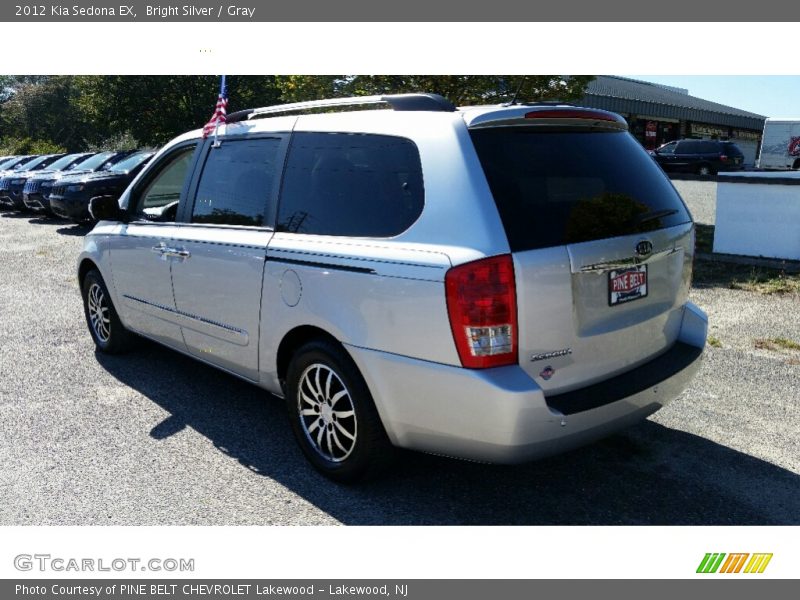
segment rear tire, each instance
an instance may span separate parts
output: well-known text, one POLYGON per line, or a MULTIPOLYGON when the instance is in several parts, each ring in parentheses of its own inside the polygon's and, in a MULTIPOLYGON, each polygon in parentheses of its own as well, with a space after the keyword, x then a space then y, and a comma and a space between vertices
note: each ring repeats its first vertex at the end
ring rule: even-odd
POLYGON ((82 286, 82 293, 84 304, 84 309, 87 325, 97 348, 101 352, 109 354, 119 354, 127 352, 134 347, 136 339, 135 335, 124 327, 111 300, 111 297, 101 275, 96 269, 92 269, 85 275, 82 286))
POLYGON ((338 482, 349 483, 373 477, 382 471, 392 460, 394 451, 383 426, 366 383, 352 360, 342 348, 328 340, 316 340, 303 345, 294 355, 288 368, 286 380, 286 405, 293 433, 305 456, 317 470, 330 479, 338 482))

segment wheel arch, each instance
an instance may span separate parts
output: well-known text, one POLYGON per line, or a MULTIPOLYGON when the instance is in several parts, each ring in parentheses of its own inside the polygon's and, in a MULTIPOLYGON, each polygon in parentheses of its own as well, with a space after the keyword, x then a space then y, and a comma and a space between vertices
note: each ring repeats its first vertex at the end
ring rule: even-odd
POLYGON ((328 332, 323 329, 316 326, 308 325, 302 325, 294 328, 287 332, 283 337, 278 347, 276 358, 276 365, 278 378, 282 388, 283 386, 291 359, 297 349, 308 342, 315 339, 323 339, 335 344, 343 350, 349 357, 349 354, 344 346, 338 339, 328 332))
POLYGON ((99 267, 92 259, 88 258, 83 258, 79 264, 78 273, 78 279, 79 285, 82 289, 83 283, 87 273, 93 269, 100 271, 99 267))

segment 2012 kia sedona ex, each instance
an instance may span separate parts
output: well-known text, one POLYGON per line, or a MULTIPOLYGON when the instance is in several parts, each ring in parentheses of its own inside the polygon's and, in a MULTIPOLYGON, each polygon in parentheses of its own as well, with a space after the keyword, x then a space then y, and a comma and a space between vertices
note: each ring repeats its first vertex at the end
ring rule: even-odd
POLYGON ((315 467, 334 480, 351 481, 374 473, 398 447, 487 462, 516 463, 581 445, 645 418, 682 393, 698 368, 707 333, 707 316, 688 300, 694 251, 694 226, 688 210, 662 171, 628 132, 624 119, 610 112, 549 104, 456 108, 439 95, 414 94, 321 101, 248 110, 233 114, 217 139, 203 139, 200 130, 183 135, 163 147, 118 200, 102 196, 92 201, 92 213, 100 222, 87 237, 77 267, 89 329, 100 352, 118 353, 129 349, 136 333, 251 382, 285 399, 291 425, 302 451, 315 467), (347 110, 347 105, 387 105, 391 110, 347 110))

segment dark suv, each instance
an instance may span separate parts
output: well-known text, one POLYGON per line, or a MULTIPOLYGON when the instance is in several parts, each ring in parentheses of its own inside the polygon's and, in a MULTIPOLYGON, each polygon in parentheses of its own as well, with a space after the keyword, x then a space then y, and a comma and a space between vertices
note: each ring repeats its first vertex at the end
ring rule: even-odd
POLYGON ((39 156, 20 165, 0 178, 0 205, 16 210, 25 210, 26 208, 23 202, 22 192, 26 179, 37 172, 47 168, 51 164, 63 157, 64 153, 39 156))
POLYGON ((154 151, 137 151, 107 168, 97 172, 85 174, 67 176, 57 181, 53 186, 49 196, 51 212, 60 217, 79 223, 93 221, 88 209, 91 198, 99 196, 112 196, 116 198, 125 190, 128 185, 147 163, 153 155, 154 151))
POLYGON ((694 173, 704 176, 712 175, 720 171, 739 170, 743 168, 744 155, 734 143, 729 141, 707 140, 680 140, 667 143, 655 150, 653 154, 654 158, 665 171, 672 172, 685 172, 694 173))
POLYGON ((84 175, 100 171, 107 170, 116 163, 130 155, 133 151, 128 150, 124 151, 108 151, 97 153, 86 153, 81 161, 74 164, 67 169, 55 170, 53 165, 47 170, 36 174, 28 179, 23 190, 23 199, 26 206, 32 210, 51 214, 49 195, 54 185, 63 178, 84 175))

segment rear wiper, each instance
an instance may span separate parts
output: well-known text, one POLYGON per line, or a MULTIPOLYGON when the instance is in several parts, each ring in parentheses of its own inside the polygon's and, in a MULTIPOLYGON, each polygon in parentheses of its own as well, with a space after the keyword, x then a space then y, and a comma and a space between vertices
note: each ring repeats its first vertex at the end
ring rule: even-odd
POLYGON ((679 212, 677 209, 666 209, 658 211, 654 211, 637 216, 635 219, 636 224, 639 224, 650 221, 673 215, 679 212))

